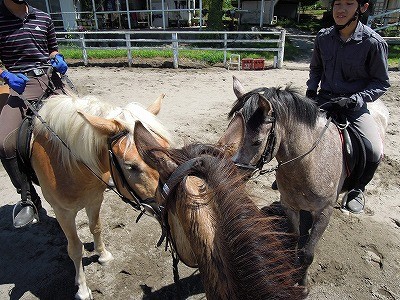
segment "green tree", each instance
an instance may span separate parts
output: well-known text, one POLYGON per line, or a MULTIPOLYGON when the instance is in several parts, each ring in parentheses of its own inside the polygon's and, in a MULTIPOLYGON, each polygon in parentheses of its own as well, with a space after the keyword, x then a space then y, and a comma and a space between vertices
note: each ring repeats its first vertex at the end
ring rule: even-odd
POLYGON ((222 9, 223 9, 223 6, 224 0, 211 0, 209 5, 209 9, 207 25, 207 29, 212 30, 222 30, 223 26, 222 17, 224 13, 222 9))

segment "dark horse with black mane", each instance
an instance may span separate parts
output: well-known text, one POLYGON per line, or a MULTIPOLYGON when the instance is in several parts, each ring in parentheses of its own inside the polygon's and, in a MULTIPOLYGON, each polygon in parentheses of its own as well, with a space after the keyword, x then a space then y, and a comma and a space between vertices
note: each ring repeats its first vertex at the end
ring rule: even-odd
POLYGON ((302 286, 296 286, 299 270, 295 267, 294 236, 284 229, 285 218, 277 216, 265 216, 246 193, 245 181, 229 158, 225 158, 223 152, 212 146, 200 144, 192 144, 179 149, 169 149, 162 147, 146 129, 138 122, 134 134, 136 147, 146 163, 159 171, 160 177, 160 184, 156 194, 156 199, 161 209, 160 217, 162 226, 167 229, 169 238, 178 256, 187 266, 199 268, 205 289, 207 299, 253 300, 258 299, 304 299, 306 295, 302 286))
MULTIPOLYGON (((301 285, 307 286, 307 271, 313 260, 315 247, 326 228, 340 193, 345 191, 344 183, 348 175, 344 156, 342 152, 342 143, 339 131, 335 124, 328 120, 325 113, 320 111, 313 101, 301 95, 292 88, 260 88, 246 93, 240 82, 234 77, 234 89, 237 99, 229 115, 234 116, 220 143, 225 144, 224 140, 228 140, 231 132, 235 132, 240 138, 235 143, 240 146, 238 152, 234 155, 233 160, 237 165, 250 171, 264 173, 263 166, 275 157, 279 163, 276 169, 276 179, 279 189, 281 203, 292 224, 293 229, 298 237, 298 252, 300 264, 304 267, 301 285), (301 211, 310 212, 302 215, 301 211)), ((388 111, 382 101, 378 100, 368 104, 369 111, 374 117, 378 126, 383 140, 388 121, 388 111)))

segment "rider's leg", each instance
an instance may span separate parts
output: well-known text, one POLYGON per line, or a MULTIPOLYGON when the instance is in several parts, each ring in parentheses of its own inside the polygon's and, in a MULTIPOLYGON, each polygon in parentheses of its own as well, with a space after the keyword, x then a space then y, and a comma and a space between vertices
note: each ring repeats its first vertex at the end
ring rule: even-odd
POLYGON ((360 134, 364 142, 366 150, 366 165, 363 173, 354 187, 354 190, 348 194, 347 205, 348 210, 355 213, 359 213, 363 211, 365 203, 363 192, 365 191, 366 186, 372 179, 383 156, 383 141, 379 134, 378 126, 373 118, 364 106, 360 111, 355 112, 348 117, 351 122, 360 134))
POLYGON ((20 171, 17 159, 16 157, 9 159, 0 159, 11 180, 14 186, 21 195, 21 208, 15 216, 14 221, 14 226, 18 228, 22 227, 31 223, 37 221, 37 217, 38 211, 41 207, 41 201, 32 184, 28 179, 26 174, 20 171))
POLYGON ((36 213, 40 206, 40 200, 33 186, 29 181, 26 175, 19 168, 16 156, 16 148, 17 132, 25 111, 25 107, 22 100, 12 92, 12 96, 10 96, 7 103, 2 110, 0 116, 0 157, 3 165, 16 189, 21 195, 21 209, 17 214, 14 221, 14 225, 17 227, 21 227, 33 221, 36 217, 36 213))

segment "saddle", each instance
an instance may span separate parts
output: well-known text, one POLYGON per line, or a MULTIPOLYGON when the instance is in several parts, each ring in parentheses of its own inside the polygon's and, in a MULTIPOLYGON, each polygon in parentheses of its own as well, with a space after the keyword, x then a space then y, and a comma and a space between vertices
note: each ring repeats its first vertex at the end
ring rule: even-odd
POLYGON ((31 181, 37 185, 39 185, 39 181, 31 164, 32 146, 31 148, 32 137, 34 126, 34 122, 35 116, 29 109, 26 115, 22 122, 22 123, 18 131, 17 142, 17 157, 20 170, 26 174, 31 181))
POLYGON ((347 120, 343 120, 343 116, 338 117, 334 117, 333 121, 338 128, 342 143, 343 152, 347 174, 342 190, 345 191, 355 184, 362 175, 365 168, 366 160, 366 152, 364 143, 360 135, 357 131, 351 124, 347 123, 347 120))

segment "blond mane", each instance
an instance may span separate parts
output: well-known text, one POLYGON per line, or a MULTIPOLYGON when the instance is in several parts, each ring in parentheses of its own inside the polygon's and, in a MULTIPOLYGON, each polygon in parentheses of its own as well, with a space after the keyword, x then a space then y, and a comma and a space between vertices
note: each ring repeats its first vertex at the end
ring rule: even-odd
POLYGON ((125 126, 129 132, 127 150, 133 143, 133 133, 136 121, 140 121, 149 130, 167 140, 170 141, 170 136, 168 132, 152 113, 149 112, 138 103, 130 103, 125 107, 113 107, 111 104, 104 102, 93 96, 88 96, 80 98, 63 95, 54 95, 44 101, 44 104, 39 113, 46 123, 57 135, 59 139, 53 134, 49 133, 48 129, 36 118, 34 135, 45 135, 52 144, 54 149, 58 149, 60 157, 60 161, 69 171, 79 161, 84 163, 98 174, 100 174, 100 167, 99 154, 107 148, 107 136, 101 134, 92 127, 77 111, 82 111, 88 114, 108 119, 115 119, 125 126), (63 145, 60 139, 68 146, 63 145))

